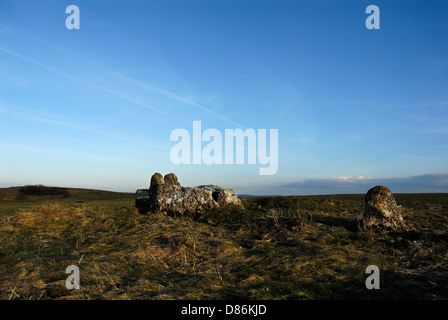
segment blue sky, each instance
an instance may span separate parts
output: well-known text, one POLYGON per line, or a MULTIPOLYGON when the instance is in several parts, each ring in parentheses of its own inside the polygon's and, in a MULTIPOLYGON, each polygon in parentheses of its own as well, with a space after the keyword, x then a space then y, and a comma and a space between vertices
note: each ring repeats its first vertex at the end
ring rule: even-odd
POLYGON ((234 189, 239 193, 270 194, 363 193, 371 186, 381 183, 394 185, 393 192, 448 192, 448 11, 448 3, 444 1, 398 1, 364 0, 280 1, 245 0, 83 1, 30 1, 0 0, 0 186, 38 184, 126 191, 147 187, 152 173, 176 173, 182 185, 216 184, 234 189), (194 120, 201 120, 203 129, 215 128, 221 131, 238 128, 278 129, 279 165, 276 175, 259 176, 259 165, 173 165, 169 157, 174 143, 169 138, 172 131, 180 127, 191 131, 194 120), (372 4, 379 6, 381 26, 380 30, 367 30, 365 8, 372 4), (73 3, 80 8, 80 30, 67 30, 65 8, 73 3))

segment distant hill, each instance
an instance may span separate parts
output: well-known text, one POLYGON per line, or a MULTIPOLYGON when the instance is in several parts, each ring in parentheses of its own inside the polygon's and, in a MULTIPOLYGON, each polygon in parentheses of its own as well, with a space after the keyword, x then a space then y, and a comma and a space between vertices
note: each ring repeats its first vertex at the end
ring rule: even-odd
POLYGON ((39 185, 40 186, 20 186, 5 188, 0 188, 0 201, 25 200, 33 201, 34 200, 52 200, 65 198, 68 200, 80 200, 84 201, 99 200, 105 200, 128 199, 136 197, 134 193, 115 192, 111 191, 91 189, 75 188, 51 187, 39 185))

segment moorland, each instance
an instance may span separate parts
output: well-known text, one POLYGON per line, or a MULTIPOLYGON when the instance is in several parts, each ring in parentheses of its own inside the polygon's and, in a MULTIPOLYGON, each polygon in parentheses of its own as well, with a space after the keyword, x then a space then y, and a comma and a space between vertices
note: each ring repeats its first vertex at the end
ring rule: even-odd
POLYGON ((448 194, 394 194, 397 203, 403 206, 404 219, 412 232, 393 233, 357 231, 347 227, 362 216, 364 209, 364 194, 301 196, 240 197, 245 208, 230 205, 193 216, 170 216, 163 213, 140 215, 133 204, 137 194, 72 188, 60 188, 51 194, 27 192, 23 187, 0 188, 0 300, 17 300, 152 299, 190 299, 196 300, 235 299, 312 300, 335 299, 448 299, 448 243, 446 237, 448 226, 448 194), (69 265, 79 266, 81 289, 68 291, 64 282, 69 275, 64 272, 69 265), (370 265, 377 265, 380 271, 380 289, 367 290, 365 268, 370 265))

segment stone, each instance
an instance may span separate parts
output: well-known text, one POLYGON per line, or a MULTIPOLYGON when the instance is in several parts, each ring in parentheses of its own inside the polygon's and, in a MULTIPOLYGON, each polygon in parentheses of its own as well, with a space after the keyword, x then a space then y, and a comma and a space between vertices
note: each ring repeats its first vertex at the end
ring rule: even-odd
POLYGON ((372 229, 390 231, 401 231, 406 228, 402 213, 402 207, 397 205, 396 201, 388 187, 382 186, 376 186, 370 189, 369 189, 365 196, 365 209, 362 221, 363 229, 372 229))
POLYGON ((174 173, 170 173, 166 175, 165 175, 164 179, 164 183, 166 184, 179 185, 180 187, 180 184, 177 177, 174 173))
POLYGON ((218 195, 218 204, 223 205, 228 204, 241 205, 241 201, 236 194, 235 194, 233 189, 224 189, 222 193, 221 191, 218 195))
POLYGON ((240 205, 241 201, 232 189, 224 189, 218 186, 214 185, 202 185, 195 188, 200 189, 201 189, 211 193, 212 195, 213 200, 217 202, 220 205, 231 204, 240 205))
POLYGON ((224 189, 218 186, 214 185, 202 185, 195 188, 203 190, 210 193, 211 193, 212 197, 214 201, 218 202, 219 194, 223 192, 224 190, 224 189))
POLYGON ((158 186, 156 185, 162 184, 164 183, 164 179, 162 175, 160 173, 156 173, 151 177, 150 186, 150 190, 153 187, 158 186))
POLYGON ((151 179, 149 191, 149 197, 139 197, 135 199, 135 204, 141 214, 145 214, 149 212, 155 213, 160 212, 165 212, 170 215, 189 215, 196 216, 207 210, 230 204, 242 206, 241 201, 232 189, 224 189, 215 185, 203 185, 195 187, 182 187, 180 184, 176 175, 172 173, 168 174, 164 177, 159 173, 155 173, 151 179))

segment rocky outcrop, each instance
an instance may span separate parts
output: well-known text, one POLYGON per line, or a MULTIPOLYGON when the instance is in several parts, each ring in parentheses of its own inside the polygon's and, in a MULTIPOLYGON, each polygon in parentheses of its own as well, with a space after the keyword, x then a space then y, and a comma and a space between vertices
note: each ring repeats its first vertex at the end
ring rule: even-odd
POLYGON ((218 186, 214 185, 200 185, 202 186, 198 186, 194 189, 198 189, 206 191, 206 192, 211 193, 212 199, 220 205, 230 204, 241 205, 241 201, 232 189, 224 189, 218 186))
POLYGON ((170 174, 165 175, 164 179, 164 183, 168 185, 176 185, 180 186, 180 184, 177 177, 174 173, 170 173, 170 174))
POLYGON ((165 212, 171 215, 195 215, 214 208, 228 204, 242 205, 240 199, 237 197, 232 189, 224 189, 215 185, 204 185, 196 187, 182 187, 180 184, 176 175, 172 173, 168 174, 164 177, 159 173, 155 173, 151 178, 149 190, 149 197, 140 197, 135 199, 135 204, 141 214, 145 214, 149 212, 157 213, 158 212, 165 212))
POLYGON ((397 205, 396 201, 391 192, 387 187, 381 186, 376 186, 367 191, 365 198, 365 210, 362 222, 364 229, 371 229, 389 231, 402 231, 406 229, 402 213, 402 207, 397 205))

